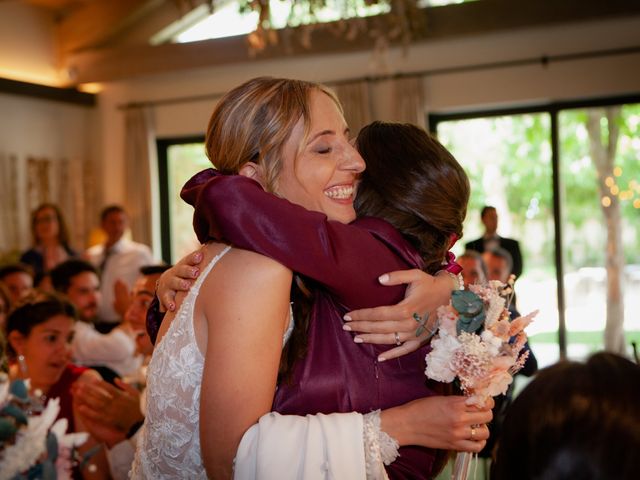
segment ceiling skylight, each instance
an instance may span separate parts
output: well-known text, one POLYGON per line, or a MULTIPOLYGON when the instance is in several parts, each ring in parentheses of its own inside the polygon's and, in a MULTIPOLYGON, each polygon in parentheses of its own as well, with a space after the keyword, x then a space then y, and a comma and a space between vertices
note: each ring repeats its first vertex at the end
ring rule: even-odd
MULTIPOLYGON (((289 0, 269 0, 271 28, 279 29, 288 26, 295 26, 314 23, 323 23, 357 17, 366 17, 390 12, 389 1, 381 1, 377 4, 367 5, 367 0, 325 0, 322 8, 314 7, 313 15, 309 13, 309 5, 304 2, 293 2, 289 0)), ((224 0, 216 2, 214 13, 195 23, 185 21, 191 25, 180 33, 172 36, 174 42, 181 43, 248 34, 256 30, 259 14, 255 11, 248 11, 240 12, 240 3, 236 0, 224 0)), ((474 0, 418 0, 418 7, 437 6, 455 3, 462 3, 474 0)))

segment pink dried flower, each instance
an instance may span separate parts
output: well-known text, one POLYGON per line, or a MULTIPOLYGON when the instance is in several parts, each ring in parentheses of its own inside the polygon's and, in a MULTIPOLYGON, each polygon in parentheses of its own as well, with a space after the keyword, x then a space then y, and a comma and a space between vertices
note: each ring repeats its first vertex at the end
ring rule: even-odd
POLYGON ((539 310, 535 310, 527 315, 519 317, 515 319, 511 322, 511 327, 509 333, 510 336, 513 336, 521 332, 533 321, 534 317, 538 314, 539 310))

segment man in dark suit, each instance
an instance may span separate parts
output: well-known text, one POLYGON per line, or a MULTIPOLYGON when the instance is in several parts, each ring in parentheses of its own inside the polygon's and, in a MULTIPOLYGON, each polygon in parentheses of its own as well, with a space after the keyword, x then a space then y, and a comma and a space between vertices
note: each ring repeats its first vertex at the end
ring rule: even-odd
POLYGON ((466 249, 476 251, 480 253, 498 248, 502 248, 509 252, 513 261, 512 273, 518 278, 522 272, 522 257, 518 241, 497 235, 498 217, 495 207, 489 206, 484 206, 481 212, 481 220, 485 228, 485 234, 480 238, 466 244, 466 249))

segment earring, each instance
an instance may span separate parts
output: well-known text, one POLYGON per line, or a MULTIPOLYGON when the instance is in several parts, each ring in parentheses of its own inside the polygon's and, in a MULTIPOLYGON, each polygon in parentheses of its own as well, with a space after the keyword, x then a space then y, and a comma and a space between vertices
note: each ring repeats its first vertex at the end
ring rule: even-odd
POLYGON ((19 368, 23 376, 27 376, 27 365, 25 359, 25 357, 21 354, 19 354, 17 358, 19 368))

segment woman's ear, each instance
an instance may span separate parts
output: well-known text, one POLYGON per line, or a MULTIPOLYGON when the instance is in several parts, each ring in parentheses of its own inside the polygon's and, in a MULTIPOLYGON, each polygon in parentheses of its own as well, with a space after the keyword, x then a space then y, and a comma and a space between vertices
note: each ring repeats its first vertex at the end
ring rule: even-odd
POLYGON ((264 170, 262 166, 257 164, 253 162, 246 162, 240 169, 238 173, 243 176, 250 178, 256 181, 264 188, 266 183, 265 181, 264 170))
POLYGON ((17 355, 21 355, 23 353, 23 349, 25 338, 20 332, 14 330, 8 334, 7 339, 12 348, 17 355))

